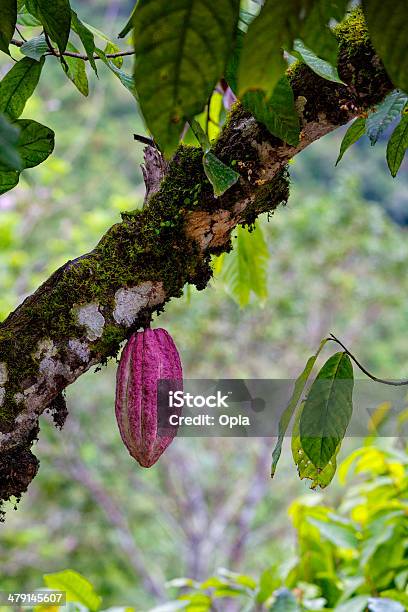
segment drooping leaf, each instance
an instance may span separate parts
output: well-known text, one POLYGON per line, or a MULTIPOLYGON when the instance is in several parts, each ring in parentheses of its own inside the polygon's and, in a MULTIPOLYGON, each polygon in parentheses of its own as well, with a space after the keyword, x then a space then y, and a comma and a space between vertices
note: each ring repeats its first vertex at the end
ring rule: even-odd
POLYGON ((123 38, 128 34, 130 33, 133 28, 133 23, 137 7, 138 1, 139 0, 137 0, 130 16, 129 19, 124 27, 118 35, 118 38, 123 38))
POLYGON ((328 359, 318 374, 312 385, 302 411, 299 427, 301 445, 304 451, 315 467, 321 470, 325 468, 334 455, 344 436, 352 414, 352 396, 354 383, 352 363, 349 356, 344 352, 338 352, 328 359))
POLYGON ((33 59, 39 61, 44 54, 48 51, 48 46, 44 34, 39 36, 35 37, 28 40, 22 45, 20 49, 22 53, 28 57, 33 59))
POLYGON ((9 55, 9 45, 13 37, 17 19, 17 0, 1 0, 0 5, 0 50, 9 55))
POLYGON ((95 52, 101 59, 105 64, 115 75, 121 82, 132 94, 134 97, 136 94, 134 81, 133 77, 117 67, 110 59, 108 59, 103 51, 97 47, 95 47, 95 52))
MULTIPOLYGON (((119 52, 120 52, 120 48, 118 46, 111 42, 110 42, 106 44, 104 51, 105 55, 110 54, 115 54, 119 52)), ((122 67, 123 63, 123 57, 121 56, 117 56, 119 57, 109 58, 109 59, 116 67, 120 69, 122 67)))
POLYGON ((71 25, 71 10, 69 0, 54 0, 51 2, 48 0, 27 0, 26 5, 29 12, 35 16, 40 21, 43 26, 45 31, 52 40, 56 42, 60 52, 63 53, 67 46, 71 25))
POLYGON ((399 90, 394 90, 384 99, 375 112, 369 114, 366 121, 366 132, 370 140, 372 145, 375 145, 378 139, 384 131, 400 114, 408 100, 408 96, 399 90))
POLYGON ((227 292, 240 307, 245 307, 249 302, 252 291, 262 303, 267 298, 267 267, 269 259, 269 251, 261 228, 258 224, 252 233, 239 226, 234 241, 234 249, 229 253, 216 258, 214 262, 214 271, 215 277, 224 283, 227 292))
POLYGON ((44 58, 38 61, 25 57, 14 65, 11 69, 5 76, 0 83, 0 111, 8 115, 11 119, 15 119, 19 117, 23 111, 27 100, 33 93, 38 83, 44 61, 44 58))
POLYGON ((324 79, 342 84, 344 84, 340 78, 336 67, 327 61, 319 57, 299 39, 296 39, 294 45, 294 50, 304 62, 306 64, 317 74, 324 79))
POLYGON ((337 606, 336 607, 336 612, 364 612, 367 608, 368 599, 369 599, 367 595, 358 595, 337 606))
POLYGON ((383 0, 362 0, 362 4, 368 28, 371 41, 376 51, 383 62, 386 70, 392 81, 395 86, 407 92, 408 92, 408 40, 405 27, 407 15, 407 7, 406 0, 393 0, 391 5, 383 0))
POLYGON ((72 10, 71 15, 71 26, 73 30, 79 37, 83 45, 88 58, 90 64, 96 75, 97 73, 97 68, 96 63, 94 58, 95 46, 94 36, 93 34, 78 17, 76 12, 72 10))
POLYGON ((347 149, 360 139, 365 133, 366 129, 366 119, 362 117, 359 117, 350 125, 345 134, 341 143, 339 155, 336 162, 336 166, 341 160, 343 156, 347 149))
POLYGON ((320 344, 317 352, 308 359, 304 369, 296 380, 295 383, 293 392, 288 404, 282 414, 279 423, 278 439, 272 454, 272 460, 271 477, 273 478, 276 472, 276 468, 281 454, 282 446, 285 434, 304 390, 311 372, 320 353, 327 341, 325 338, 320 344))
POLYGON ((293 428, 291 446, 293 459, 297 468, 300 480, 306 479, 311 481, 310 489, 315 489, 318 487, 323 489, 329 485, 335 475, 337 467, 337 455, 341 445, 339 445, 335 453, 326 466, 322 469, 318 469, 307 456, 302 446, 300 437, 299 426, 305 402, 299 405, 293 428))
POLYGON ((18 184, 19 180, 20 173, 17 171, 4 171, 0 170, 0 195, 14 188, 18 184))
POLYGON ((271 133, 294 147, 299 143, 300 129, 299 117, 295 107, 293 91, 286 76, 283 76, 277 83, 269 100, 268 101, 262 91, 248 91, 243 97, 243 104, 255 117, 258 121, 263 123, 271 133))
POLYGON ((232 48, 239 15, 239 0, 219 0, 215 6, 208 0, 175 0, 170 3, 166 0, 139 0, 134 17, 134 35, 136 56, 135 79, 139 102, 148 128, 165 154, 169 156, 176 146, 186 121, 199 114, 207 102, 218 80, 223 76, 226 63, 232 48))
MULTIPOLYGON (((84 96, 88 96, 89 92, 89 85, 84 61, 81 59, 68 56, 65 56, 65 61, 61 64, 67 76, 84 96)), ((78 53, 78 49, 68 42, 67 49, 72 52, 78 53)))
POLYGON ((19 129, 8 121, 7 118, 0 114, 0 168, 3 167, 6 171, 15 170, 22 170, 22 163, 20 155, 17 148, 17 144, 19 136, 19 129))
POLYGON ((272 612, 300 612, 300 608, 293 593, 289 589, 285 588, 282 588, 275 592, 275 601, 269 609, 272 612))
POLYGON ((15 122, 15 124, 20 130, 17 147, 23 163, 23 168, 32 168, 45 161, 52 152, 54 148, 54 132, 49 128, 33 120, 22 119, 15 122))
POLYGON ((204 171, 213 188, 215 197, 221 196, 240 179, 240 175, 238 173, 224 163, 210 151, 204 153, 203 160, 204 171))
POLYGON ((390 138, 387 145, 387 152, 386 154, 388 166, 393 177, 397 175, 399 169, 404 158, 406 150, 408 146, 408 106, 404 110, 400 123, 397 125, 390 138))
POLYGON ((93 586, 89 581, 76 571, 68 569, 60 572, 44 575, 44 581, 47 587, 51 589, 66 591, 67 602, 76 602, 81 604, 87 608, 92 612, 94 612, 100 608, 101 598, 95 591, 93 586))

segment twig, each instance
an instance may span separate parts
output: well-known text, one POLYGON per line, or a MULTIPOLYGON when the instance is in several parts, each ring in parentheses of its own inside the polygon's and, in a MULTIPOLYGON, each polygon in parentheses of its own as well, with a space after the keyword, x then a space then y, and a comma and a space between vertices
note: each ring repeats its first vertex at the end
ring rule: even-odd
MULTIPOLYGON (((71 57, 85 61, 89 60, 88 56, 83 54, 68 51, 64 51, 63 53, 58 52, 52 45, 47 34, 45 35, 49 50, 49 54, 58 57, 64 56, 71 57)), ((134 55, 135 51, 131 50, 105 54, 105 57, 109 59, 121 57, 134 55)), ((15 46, 20 47, 25 43, 16 39, 12 39, 11 44, 15 46)), ((101 59, 98 55, 93 55, 93 59, 96 60, 101 59)))
POLYGON ((329 340, 333 341, 340 345, 349 356, 363 373, 365 374, 371 379, 376 382, 387 385, 396 386, 404 386, 408 385, 408 380, 395 381, 382 379, 375 376, 370 373, 356 358, 346 347, 343 343, 332 334, 330 334, 329 340))
POLYGON ((138 134, 134 134, 134 140, 135 140, 149 146, 151 146, 155 148, 157 148, 157 147, 153 139, 138 134))

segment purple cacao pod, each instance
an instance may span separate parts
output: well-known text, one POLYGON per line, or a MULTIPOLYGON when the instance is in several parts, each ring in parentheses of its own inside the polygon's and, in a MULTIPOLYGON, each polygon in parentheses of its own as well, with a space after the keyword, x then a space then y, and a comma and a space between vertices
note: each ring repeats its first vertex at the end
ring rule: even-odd
POLYGON ((164 433, 158 430, 158 381, 164 379, 173 380, 178 389, 182 389, 182 368, 179 355, 173 340, 165 329, 146 329, 132 335, 123 350, 117 372, 115 412, 118 425, 122 439, 130 454, 142 467, 150 467, 155 464, 161 455, 173 440, 177 432, 177 427, 166 429, 164 433))

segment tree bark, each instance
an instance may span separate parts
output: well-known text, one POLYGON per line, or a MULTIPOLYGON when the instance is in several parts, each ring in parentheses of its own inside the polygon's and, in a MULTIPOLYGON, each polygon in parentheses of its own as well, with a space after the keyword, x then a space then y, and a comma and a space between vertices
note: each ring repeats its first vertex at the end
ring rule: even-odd
POLYGON ((231 249, 231 232, 238 224, 251 225, 261 213, 273 213, 279 204, 286 202, 289 196, 287 162, 310 144, 378 103, 393 87, 365 34, 358 34, 351 17, 341 27, 339 34, 339 73, 345 85, 324 80, 300 62, 288 70, 302 127, 300 143, 297 147, 290 146, 272 135, 238 104, 234 107, 220 136, 213 148, 215 154, 228 165, 232 163, 240 175, 239 182, 219 198, 215 198, 203 171, 200 148, 180 146, 169 164, 162 162, 157 152, 147 151, 144 173, 148 195, 143 210, 122 214, 122 222, 111 227, 91 252, 62 266, 32 295, 25 300, 0 326, 0 501, 21 495, 37 472, 38 461, 30 449, 39 431, 38 423, 41 413, 47 408, 52 411, 57 425, 62 426, 66 412, 62 391, 92 366, 118 354, 121 342, 137 329, 147 325, 155 313, 160 314, 166 302, 181 295, 185 283, 192 283, 199 289, 205 288, 211 276, 210 257, 231 249), (355 40, 351 45, 350 36, 354 32, 355 40))

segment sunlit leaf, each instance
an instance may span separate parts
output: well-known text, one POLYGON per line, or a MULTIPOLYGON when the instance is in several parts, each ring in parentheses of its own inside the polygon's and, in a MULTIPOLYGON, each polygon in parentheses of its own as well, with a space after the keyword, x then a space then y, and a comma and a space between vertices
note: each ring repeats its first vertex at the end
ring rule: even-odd
POLYGON ((286 75, 279 80, 274 89, 271 97, 267 100, 262 91, 250 91, 245 94, 243 98, 243 104, 255 117, 259 121, 265 125, 271 133, 291 145, 295 146, 299 143, 300 129, 299 117, 296 111, 293 92, 286 75))
POLYGON ((136 95, 134 81, 133 77, 117 67, 110 59, 106 57, 105 53, 100 49, 96 46, 95 51, 96 53, 101 59, 105 64, 115 75, 121 82, 132 94, 134 96, 136 95))
POLYGON ((227 292, 241 307, 245 307, 249 302, 252 291, 263 303, 267 295, 267 267, 269 259, 269 251, 259 223, 252 232, 239 226, 236 233, 236 237, 233 241, 233 250, 229 253, 215 259, 214 272, 217 279, 224 283, 227 292))
MULTIPOLYGON (((62 65, 67 76, 84 96, 88 96, 89 92, 89 86, 86 72, 85 63, 82 59, 69 56, 66 56, 63 64, 62 65)), ((71 52, 78 53, 78 49, 68 42, 67 49, 71 52)))
POLYGON ((337 157, 336 165, 340 162, 343 156, 347 149, 360 139, 365 133, 366 129, 366 118, 359 117, 350 125, 345 134, 342 141, 338 158, 337 157))
POLYGON ((356 549, 358 545, 358 540, 355 531, 352 526, 334 522, 335 521, 325 521, 315 518, 308 517, 308 522, 316 526, 323 537, 333 543, 335 546, 343 548, 356 549))
POLYGON ((325 468, 334 455, 344 436, 352 414, 352 397, 354 382, 352 363, 349 356, 343 352, 338 352, 328 359, 318 374, 310 389, 309 393, 304 405, 300 421, 300 437, 303 450, 316 468, 321 469, 325 468))
POLYGON ((10 118, 15 119, 19 117, 23 111, 27 101, 33 93, 38 83, 43 65, 44 59, 38 61, 25 57, 14 65, 11 69, 5 76, 0 83, 0 112, 7 114, 10 118))
POLYGON ((169 155, 177 145, 186 121, 199 114, 206 104, 218 80, 223 76, 226 63, 231 51, 239 15, 239 0, 219 0, 216 6, 206 0, 176 0, 170 3, 166 0, 139 0, 134 19, 134 35, 136 56, 135 79, 139 101, 147 126, 165 154, 169 155))
POLYGON ((240 175, 235 171, 224 163, 210 151, 209 151, 203 155, 203 164, 205 173, 208 179, 213 186, 214 194, 217 197, 221 196, 239 180, 240 175))
POLYGON ((370 598, 368 602, 368 610, 371 612, 402 612, 406 611, 406 607, 402 604, 394 600, 386 598, 381 598, 370 598))
POLYGON ((101 597, 95 591, 93 586, 89 581, 76 571, 68 569, 60 572, 44 575, 44 581, 47 587, 51 589, 58 590, 66 592, 66 597, 68 602, 77 602, 83 605, 91 611, 94 612, 100 608, 101 602, 101 597))

